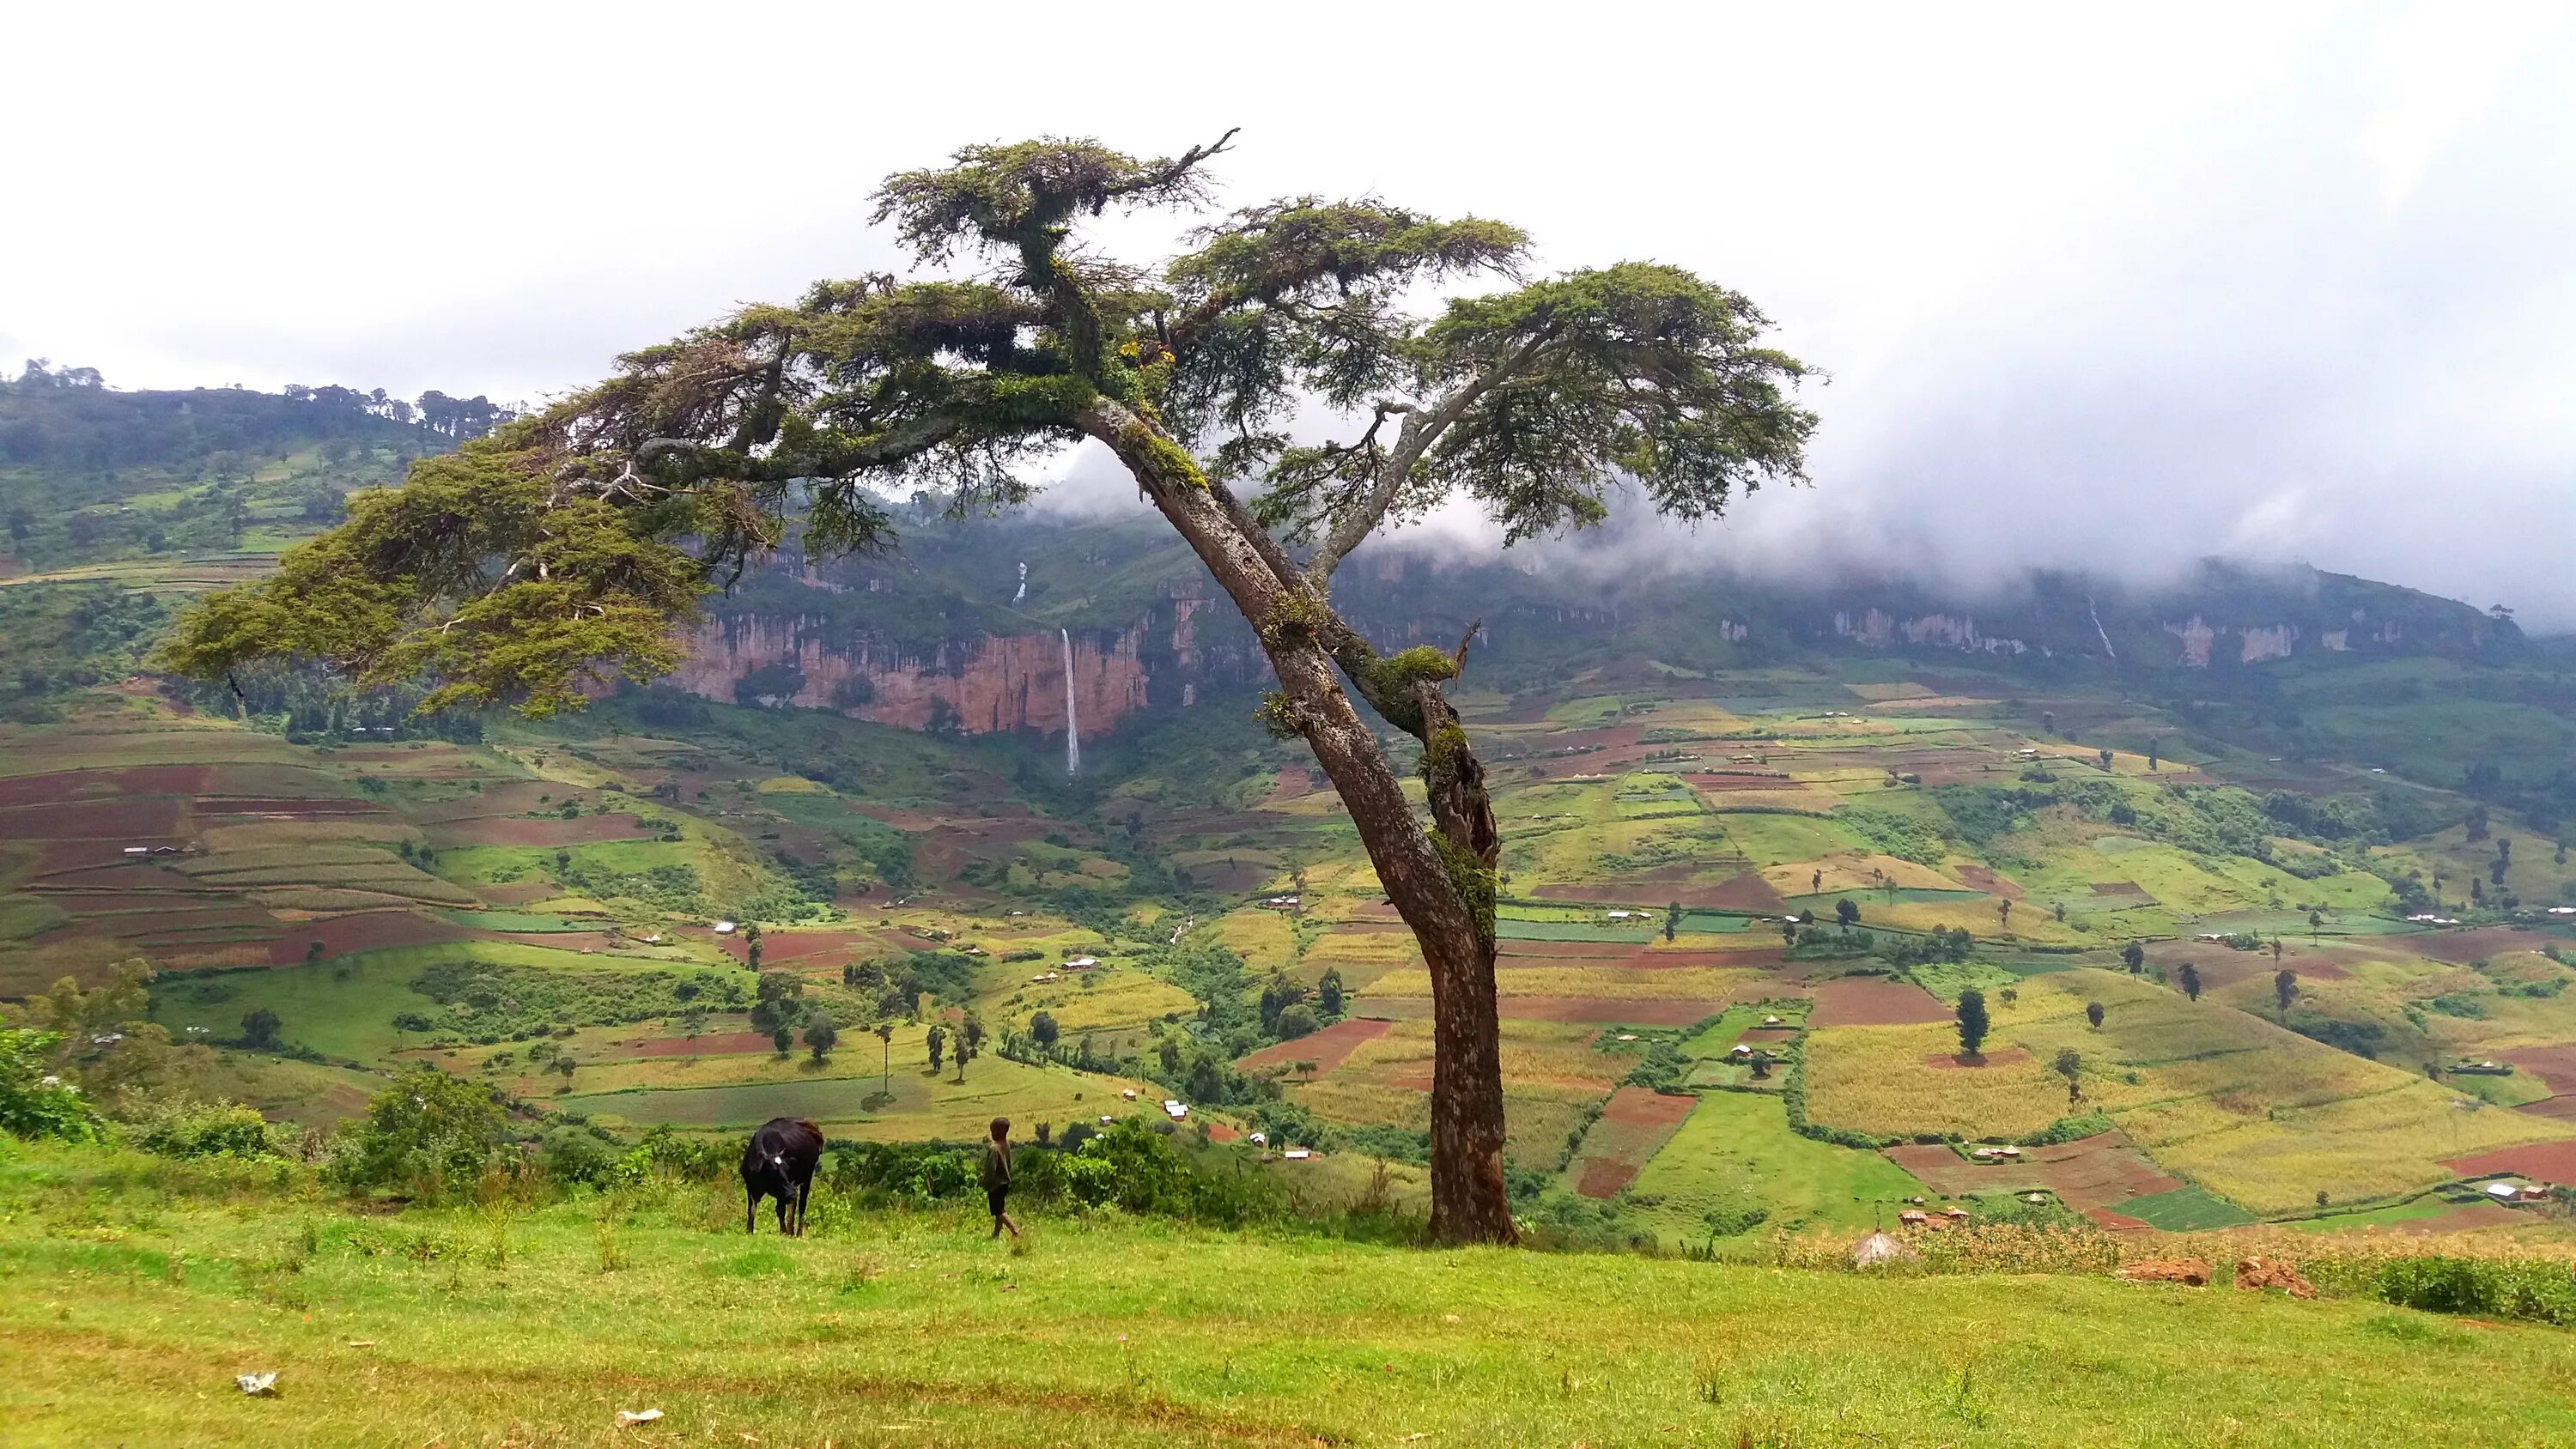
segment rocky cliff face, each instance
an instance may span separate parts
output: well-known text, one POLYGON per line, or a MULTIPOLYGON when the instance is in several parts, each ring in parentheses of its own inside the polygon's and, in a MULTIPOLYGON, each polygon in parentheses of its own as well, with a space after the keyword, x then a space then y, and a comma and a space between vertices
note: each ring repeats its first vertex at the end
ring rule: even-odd
POLYGON ((707 698, 757 705, 830 709, 879 723, 915 729, 955 729, 970 733, 1026 731, 1060 736, 1066 729, 1068 641, 1075 715, 1085 738, 1105 735, 1142 710, 1193 708, 1205 683, 1246 684, 1255 676, 1246 651, 1250 635, 1202 648, 1204 597, 1176 594, 1126 628, 966 635, 924 647, 899 645, 822 613, 735 612, 707 620, 690 641, 689 656, 670 683, 707 698))
MULTIPOLYGON (((1707 671, 1845 652, 1977 659, 2000 670, 2215 671, 2407 653, 2479 657, 2522 645, 2511 623, 2449 600, 2311 570, 2248 570, 2212 563, 2190 579, 2148 591, 2070 575, 2033 576, 2005 594, 1970 604, 1907 583, 1851 583, 1798 591, 1706 575, 1643 578, 1506 563, 1462 563, 1392 550, 1358 558, 1336 583, 1336 602, 1385 649, 1425 643, 1451 649, 1472 621, 1484 627, 1474 655, 1483 687, 1538 690, 1592 665, 1634 654, 1707 671)), ((724 702, 820 708, 908 728, 1064 733, 1068 635, 1073 697, 1086 739, 1262 687, 1269 673, 1249 629, 1168 535, 1118 526, 994 526, 910 543, 900 558, 816 568, 793 563, 768 570, 700 630, 675 684, 724 702)))

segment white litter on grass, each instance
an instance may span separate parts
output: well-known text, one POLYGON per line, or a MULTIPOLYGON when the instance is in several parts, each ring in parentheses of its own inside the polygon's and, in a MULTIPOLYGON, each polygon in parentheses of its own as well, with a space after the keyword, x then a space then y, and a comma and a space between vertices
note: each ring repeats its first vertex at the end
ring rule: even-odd
POLYGON ((236 1375, 236 1383, 242 1393, 252 1396, 273 1396, 275 1384, 279 1376, 276 1371, 258 1373, 245 1373, 236 1375))
POLYGON ((663 1417, 663 1412, 657 1408, 649 1408, 641 1411, 617 1411, 614 1420, 616 1427, 623 1428, 656 1421, 663 1417))

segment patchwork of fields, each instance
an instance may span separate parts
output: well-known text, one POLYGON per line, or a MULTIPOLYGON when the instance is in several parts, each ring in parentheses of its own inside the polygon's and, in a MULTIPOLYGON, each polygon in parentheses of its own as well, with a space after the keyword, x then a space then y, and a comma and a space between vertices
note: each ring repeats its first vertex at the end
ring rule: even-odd
MULTIPOLYGON (((2576 900, 2576 882, 2541 841, 2495 864, 2458 824, 2389 842, 2301 835, 2277 800, 2223 784, 2258 765, 2199 748, 2181 765, 2131 710, 1955 671, 1927 682, 1751 670, 1717 696, 1657 671, 1607 666, 1542 698, 1463 693, 1506 831, 1496 937, 1511 1159, 1533 1181, 1671 1243, 1871 1223, 1918 1197, 2180 1227, 2331 1212, 2335 1221, 2439 1222, 2425 1195, 2478 1172, 2576 1178, 2576 936, 2560 918, 2451 900, 2489 866, 2525 902, 2576 900), (2464 927, 2405 922, 2389 882, 2412 870, 2464 927), (1954 1013, 1975 990, 1993 1021, 1981 1055, 1963 1056, 1954 1013), (2056 733, 2040 716, 2113 720, 2099 740, 2056 733)), ((226 1044, 266 1011, 316 1100, 349 1110, 395 1065, 424 1060, 504 1089, 531 1110, 617 1126, 735 1129, 773 1115, 809 1115, 850 1136, 969 1137, 992 1115, 1058 1127, 1186 1098, 1214 1133, 1251 1129, 1270 1090, 1326 1148, 1310 1180, 1351 1185, 1429 1124, 1431 981, 1331 797, 1304 763, 1258 737, 1213 733, 1187 758, 1056 790, 1006 741, 948 741, 835 719, 710 709, 666 734, 619 700, 552 732, 505 726, 474 745, 412 736, 295 743, 131 689, 90 691, 64 724, 0 727, 0 996, 25 997, 138 956, 158 968, 153 1019, 180 1039, 226 1044), (794 983, 785 1049, 756 1021, 751 934, 718 921, 760 925, 757 966, 794 983), (970 1020, 990 1035, 966 1068, 929 1066, 932 1027, 954 1042, 970 1020), (793 762, 843 736, 865 743, 864 769, 798 771, 793 762), (799 1035, 817 1017, 839 1029, 820 1049, 799 1035)), ((2354 767, 2311 767, 2293 798, 2357 798, 2377 786, 2354 767)))

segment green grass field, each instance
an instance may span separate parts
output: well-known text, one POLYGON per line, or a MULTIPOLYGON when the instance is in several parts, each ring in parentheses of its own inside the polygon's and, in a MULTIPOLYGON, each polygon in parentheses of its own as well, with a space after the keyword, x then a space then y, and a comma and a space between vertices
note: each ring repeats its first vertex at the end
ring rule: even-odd
POLYGON ((2 1168, 0 1435, 29 1444, 592 1444, 925 1445, 1507 1444, 1906 1445, 2564 1443, 2576 1434, 2576 1339, 2552 1329, 2456 1323, 2362 1301, 2314 1302, 2070 1277, 1882 1278, 1619 1256, 1392 1249, 1102 1217, 1035 1216, 1024 1252, 986 1241, 980 1215, 959 1209, 858 1214, 824 1196, 805 1239, 745 1238, 731 1185, 649 1187, 613 1218, 597 1198, 520 1214, 474 1210, 354 1216, 327 1200, 233 1192, 252 1212, 162 1194, 147 1163, 102 1200, 94 1174, 53 1155, 2 1168), (276 1372, 276 1397, 244 1397, 233 1375, 276 1372), (620 1431, 614 1415, 648 1408, 659 1420, 620 1431))
POLYGON ((1800 1232, 1826 1228, 1865 1231, 1875 1223, 1893 1223, 1898 1201, 1927 1191, 1913 1176, 1877 1154, 1807 1139, 1789 1130, 1784 1103, 1768 1093, 1713 1091, 1704 1093, 1688 1119, 1630 1186, 1631 1195, 1661 1199, 1642 1213, 1670 1243, 1696 1243, 1708 1239, 1707 1216, 1712 1209, 1758 1204, 1768 1212, 1760 1224, 1733 1236, 1756 1242, 1777 1231, 1800 1232))

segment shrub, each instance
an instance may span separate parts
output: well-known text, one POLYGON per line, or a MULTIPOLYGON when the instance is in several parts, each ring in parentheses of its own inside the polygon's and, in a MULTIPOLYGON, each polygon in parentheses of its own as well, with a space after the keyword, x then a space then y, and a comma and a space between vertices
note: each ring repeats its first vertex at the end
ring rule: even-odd
POLYGON ((100 1137, 100 1119, 75 1087, 61 1082, 45 1070, 62 1038, 58 1033, 0 1029, 0 1129, 19 1137, 90 1141, 100 1137))
POLYGON ((503 1123, 502 1112, 487 1090, 425 1065, 408 1068, 372 1100, 365 1123, 342 1139, 341 1149, 327 1170, 331 1178, 354 1192, 397 1188, 427 1200, 469 1189, 479 1175, 503 1123))
POLYGON ((220 1156, 257 1157, 279 1154, 276 1132, 257 1110, 239 1103, 206 1104, 187 1102, 164 1105, 132 1128, 129 1135, 134 1146, 157 1155, 181 1158, 220 1156))

